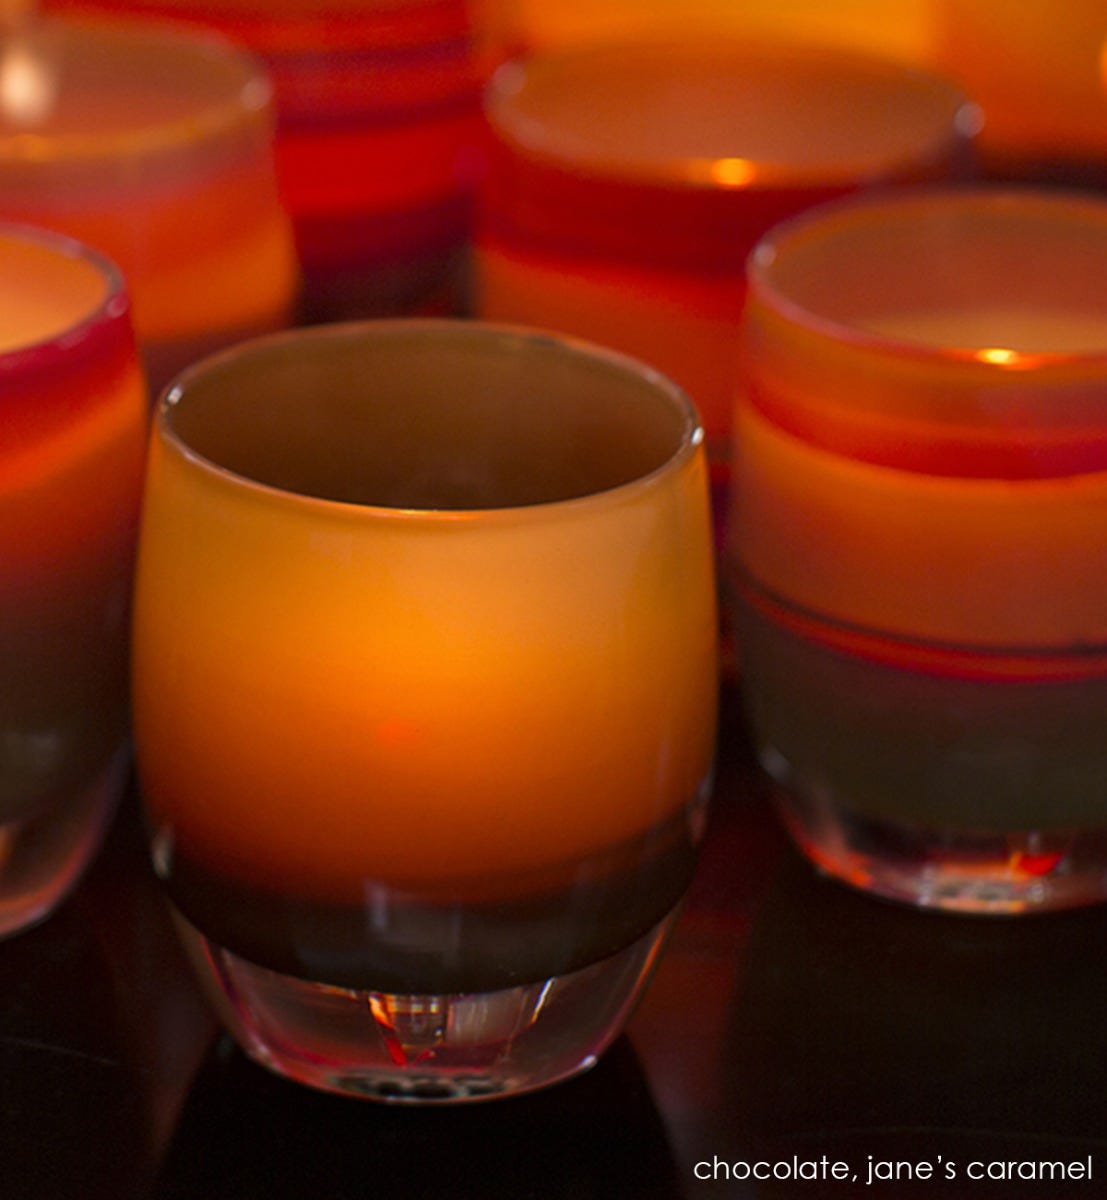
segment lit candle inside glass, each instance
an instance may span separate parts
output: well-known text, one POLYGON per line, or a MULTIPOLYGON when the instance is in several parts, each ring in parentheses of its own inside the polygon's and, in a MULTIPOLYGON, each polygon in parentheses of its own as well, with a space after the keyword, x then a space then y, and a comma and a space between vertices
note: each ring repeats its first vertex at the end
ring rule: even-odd
POLYGON ((0 935, 44 917, 68 889, 95 848, 122 784, 127 723, 127 632, 130 574, 145 441, 145 391, 135 352, 126 296, 114 267, 68 240, 0 225, 0 613, 0 935))
POLYGON ((0 61, 0 216, 60 230, 106 253, 121 267, 133 300, 135 329, 155 388, 192 359, 248 333, 284 326, 290 318, 297 284, 295 257, 288 219, 278 201, 272 156, 270 87, 258 64, 221 42, 164 30, 103 22, 89 23, 51 19, 26 23, 6 42, 0 61))

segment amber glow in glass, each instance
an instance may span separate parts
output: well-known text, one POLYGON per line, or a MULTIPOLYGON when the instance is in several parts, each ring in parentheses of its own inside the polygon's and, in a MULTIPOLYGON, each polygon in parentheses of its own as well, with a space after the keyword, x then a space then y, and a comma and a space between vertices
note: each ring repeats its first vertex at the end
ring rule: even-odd
POLYGON ((0 937, 47 917, 73 884, 97 847, 122 787, 126 766, 128 601, 144 447, 146 403, 122 281, 109 262, 63 238, 11 226, 0 226, 0 937))
POLYGON ((501 67, 486 96, 493 148, 479 215, 475 300, 481 316, 569 332, 645 359, 674 379, 689 393, 703 416, 710 456, 724 480, 737 371, 737 327, 744 298, 744 259, 767 227, 805 207, 871 184, 946 177, 960 170, 967 143, 969 107, 960 92, 942 80, 909 68, 827 49, 722 40, 665 40, 554 49, 501 67))
POLYGON ((781 810, 801 845, 823 868, 865 889, 920 905, 974 912, 1024 912, 1107 899, 1107 608, 1107 305, 1101 283, 1107 264, 1107 202, 1034 190, 922 191, 914 196, 831 206, 779 228, 755 251, 746 321, 731 550, 747 701, 764 763, 781 784, 781 810))
POLYGON ((582 1069, 611 1040, 648 974, 690 875, 713 744, 716 678, 710 527, 702 446, 694 413, 674 387, 639 366, 584 347, 470 323, 378 322, 260 340, 186 374, 157 412, 142 536, 135 631, 135 713, 138 762, 157 864, 187 935, 224 983, 223 1012, 248 1051, 277 1070, 316 1086, 402 1100, 459 1099, 529 1089, 582 1069))
POLYGON ((0 216, 57 229, 101 250, 121 267, 133 300, 135 328, 154 390, 196 357, 243 336, 285 326, 290 318, 298 281, 289 220, 278 201, 272 153, 271 87, 259 64, 222 41, 170 29, 117 22, 50 18, 26 23, 0 47, 0 216))

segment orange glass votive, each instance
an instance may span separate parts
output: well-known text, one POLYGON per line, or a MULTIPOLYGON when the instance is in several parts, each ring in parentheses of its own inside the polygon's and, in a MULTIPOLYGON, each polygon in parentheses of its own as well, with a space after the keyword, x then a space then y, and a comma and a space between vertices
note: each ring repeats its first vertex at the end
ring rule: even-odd
POLYGON ((98 846, 126 775, 128 601, 146 429, 146 402, 122 280, 112 264, 63 237, 0 224, 0 937, 44 919, 69 890, 98 846))
POLYGON ((273 79, 277 116, 276 159, 282 198, 292 218, 304 284, 302 316, 309 321, 421 311, 457 312, 465 306, 465 263, 483 131, 480 103, 482 78, 467 0, 52 0, 52 6, 165 17, 222 33, 260 56, 273 79))
POLYGON ((684 387, 703 415, 711 459, 721 469, 727 458, 737 368, 736 333, 744 295, 743 261, 766 228, 804 207, 873 183, 946 177, 965 156, 968 106, 954 86, 909 68, 825 50, 723 42, 651 42, 565 49, 504 65, 491 83, 486 106, 493 144, 479 220, 476 266, 476 305, 481 315, 581 335, 649 361, 684 387))
POLYGON ((966 87, 983 108, 984 120, 979 141, 982 160, 989 173, 1002 178, 1107 186, 1107 6, 1100 0, 1066 0, 1063 5, 1044 0, 934 0, 932 61, 966 87))
POLYGON ((1034 190, 923 191, 826 207, 773 230, 751 258, 731 535, 731 572, 738 608, 744 688, 763 763, 781 785, 780 808, 801 846, 822 868, 866 890, 926 906, 976 912, 1022 912, 1107 899, 1107 296, 1107 201, 1034 190))
POLYGON ((615 1034, 650 973, 692 870, 713 750, 717 680, 712 552, 703 441, 692 408, 675 387, 638 364, 578 344, 469 322, 379 321, 313 328, 244 345, 192 369, 168 392, 157 413, 149 465, 136 600, 134 676, 136 755, 157 868, 231 1028, 252 1055, 290 1077, 330 1090, 408 1101, 457 1100, 531 1089, 587 1067, 615 1034))
POLYGON ((270 86, 258 63, 218 39, 137 24, 52 18, 29 23, 5 42, 0 62, 0 216, 57 229, 101 250, 120 265, 133 300, 135 329, 154 390, 194 358, 248 334, 285 326, 291 318, 298 279, 288 218, 278 200, 273 166, 270 86))

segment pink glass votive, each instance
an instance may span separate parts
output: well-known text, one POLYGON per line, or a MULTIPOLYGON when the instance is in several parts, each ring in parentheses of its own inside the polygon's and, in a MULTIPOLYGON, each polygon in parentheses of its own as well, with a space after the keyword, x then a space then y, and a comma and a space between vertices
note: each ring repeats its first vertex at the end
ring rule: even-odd
POLYGON ((220 38, 144 23, 52 17, 28 22, 4 44, 0 73, 0 217, 56 229, 106 253, 121 268, 134 305, 134 326, 154 391, 191 360, 247 335, 283 327, 291 320, 298 281, 290 224, 278 196, 273 165, 271 87, 259 63, 220 38))
POLYGON ((449 312, 464 307, 465 262, 483 130, 480 108, 481 75, 467 0, 53 0, 53 7, 91 9, 173 19, 224 34, 261 57, 273 79, 277 116, 276 159, 282 198, 292 218, 304 283, 302 315, 308 321, 420 311, 449 312))

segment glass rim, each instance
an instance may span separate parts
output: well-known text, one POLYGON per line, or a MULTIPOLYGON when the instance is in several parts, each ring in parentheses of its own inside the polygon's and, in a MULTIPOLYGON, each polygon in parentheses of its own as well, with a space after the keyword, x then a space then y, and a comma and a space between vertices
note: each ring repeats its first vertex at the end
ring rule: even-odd
POLYGON ((927 168, 950 154, 957 139, 968 140, 981 122, 978 106, 956 83, 926 68, 855 49, 812 43, 790 43, 768 36, 711 38, 701 31, 672 36, 657 32, 620 41, 612 38, 544 49, 540 54, 515 55, 499 65, 485 90, 485 113, 495 138, 512 153, 541 167, 604 182, 620 182, 632 187, 737 192, 869 183, 874 179, 895 178, 927 168), (770 77, 782 68, 826 67, 863 82, 895 81, 933 97, 937 118, 939 102, 949 111, 944 124, 936 118, 933 138, 924 146, 879 153, 861 149, 840 161, 833 169, 796 164, 783 159, 688 155, 641 159, 629 156, 607 158, 582 145, 566 150, 535 134, 547 123, 513 111, 514 97, 525 90, 528 76, 539 77, 591 62, 600 66, 631 55, 640 60, 651 54, 687 66, 696 55, 708 62, 771 67, 770 77))
POLYGON ((998 374, 1078 364, 1107 371, 1107 338, 1103 349, 1018 350, 995 356, 992 347, 950 346, 867 329, 860 324, 821 313, 776 285, 770 277, 779 258, 804 244, 827 243, 874 217, 892 224, 915 212, 944 217, 957 213, 1038 214, 1063 216, 1070 228, 1100 226, 1107 240, 1107 201, 1090 192, 1028 184, 960 184, 946 183, 896 188, 880 192, 858 193, 824 202, 780 222, 760 239, 747 258, 746 273, 750 299, 793 327, 851 349, 901 360, 965 366, 998 374))
POLYGON ((153 429, 161 443, 195 470, 234 489, 298 508, 360 519, 437 524, 466 523, 481 524, 507 520, 529 520, 600 503, 616 503, 658 486, 663 480, 683 469, 703 448, 705 433, 700 415, 684 390, 667 376, 641 360, 575 336, 516 325, 487 322, 469 318, 393 317, 372 318, 293 328, 249 339, 202 359, 183 370, 161 393, 154 408, 153 429), (289 345, 340 341, 409 339, 416 344, 429 336, 527 347, 532 352, 557 353, 639 382, 653 390, 680 419, 680 431, 663 462, 629 480, 582 494, 547 501, 486 507, 420 507, 367 503, 323 497, 266 483, 221 464, 192 447, 174 427, 172 415, 193 385, 248 357, 264 356, 289 345))
POLYGON ((50 229, 0 219, 0 242, 17 242, 51 251, 59 257, 90 265, 105 282, 105 293, 88 311, 57 332, 5 350, 0 347, 0 377, 32 372, 49 360, 83 346, 104 328, 127 316, 130 310, 130 295, 122 271, 111 258, 97 249, 69 235, 50 229))
MULTIPOLYGON (((238 81, 226 97, 199 105, 195 111, 146 128, 87 133, 37 131, 33 129, 0 132, 0 170, 39 170, 49 166, 85 165, 146 157, 197 145, 260 119, 269 119, 274 103, 274 87, 267 68, 255 52, 230 40, 226 35, 166 19, 49 13, 13 34, 8 46, 33 45, 37 31, 62 38, 66 48, 90 36, 115 46, 184 50, 194 63, 204 61, 238 74, 238 81)), ((96 46, 82 52, 96 53, 96 46)))

